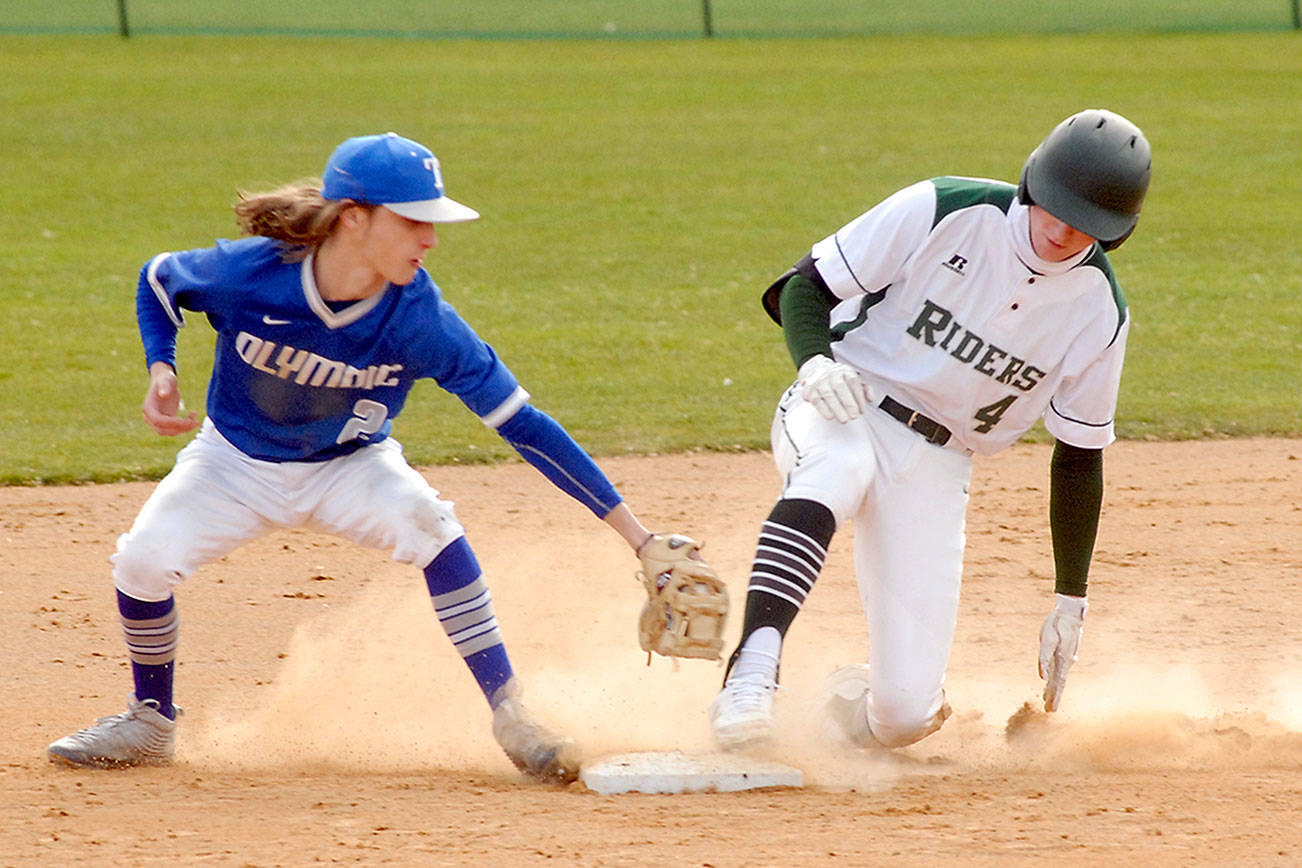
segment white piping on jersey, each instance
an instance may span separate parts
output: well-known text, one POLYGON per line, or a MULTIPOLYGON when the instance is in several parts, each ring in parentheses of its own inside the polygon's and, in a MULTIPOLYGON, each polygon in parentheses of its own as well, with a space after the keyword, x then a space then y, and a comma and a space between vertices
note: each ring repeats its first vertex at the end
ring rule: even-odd
POLYGON ((157 270, 166 259, 171 256, 171 253, 163 253, 154 257, 148 264, 146 271, 146 278, 157 299, 166 311, 169 318, 178 329, 185 326, 183 315, 178 311, 174 310, 168 298, 167 292, 157 277, 157 270))
POLYGON ((834 238, 836 249, 845 267, 847 272, 854 280, 856 284, 862 292, 868 293, 869 291, 863 284, 855 273, 842 247, 839 235, 839 232, 834 238))
POLYGON ((482 423, 492 429, 497 429, 515 415, 528 401, 531 396, 523 387, 517 386, 516 390, 494 409, 488 413, 480 417, 482 423))
POLYGON ((365 299, 359 300, 338 312, 332 311, 322 298, 316 284, 312 267, 315 254, 311 254, 303 262, 301 268, 301 282, 306 302, 311 309, 326 326, 332 330, 352 324, 370 312, 383 298, 388 290, 388 285, 381 291, 365 299))
POLYGON ((1114 423, 1114 419, 1109 419, 1108 421, 1099 423, 1087 421, 1068 416, 1061 412, 1055 404, 1051 397, 1048 407, 1057 416, 1065 421, 1086 427, 1097 428, 1106 428, 1114 423))
POLYGON ((605 507, 605 502, 593 492, 582 484, 547 454, 531 446, 513 441, 507 441, 521 453, 528 451, 554 468, 558 474, 568 480, 576 489, 584 494, 590 503, 605 507))

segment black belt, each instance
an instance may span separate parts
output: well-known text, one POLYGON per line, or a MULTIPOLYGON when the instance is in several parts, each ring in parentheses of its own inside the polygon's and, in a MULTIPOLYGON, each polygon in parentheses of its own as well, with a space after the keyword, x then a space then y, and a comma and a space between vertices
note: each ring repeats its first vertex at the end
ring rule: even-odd
POLYGON ((951 431, 946 427, 887 396, 881 400, 879 407, 906 426, 918 432, 929 442, 943 447, 951 439, 951 431))

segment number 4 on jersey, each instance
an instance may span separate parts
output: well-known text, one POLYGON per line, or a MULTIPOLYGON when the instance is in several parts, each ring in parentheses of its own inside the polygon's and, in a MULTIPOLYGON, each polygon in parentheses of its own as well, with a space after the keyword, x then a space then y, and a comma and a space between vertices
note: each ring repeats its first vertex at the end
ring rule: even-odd
POLYGON ((998 424, 1003 415, 1016 399, 1017 395, 1010 395, 998 401, 977 410, 973 417, 980 423, 973 429, 979 433, 988 433, 998 424))

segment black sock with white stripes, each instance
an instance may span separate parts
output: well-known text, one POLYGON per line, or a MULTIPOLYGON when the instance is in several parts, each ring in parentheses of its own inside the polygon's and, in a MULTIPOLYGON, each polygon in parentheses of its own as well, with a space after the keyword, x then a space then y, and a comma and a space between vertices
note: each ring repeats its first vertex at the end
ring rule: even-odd
POLYGON ((815 501, 802 499, 783 499, 777 503, 761 529, 749 582, 740 644, 729 660, 728 671, 730 672, 751 635, 760 628, 772 626, 782 638, 805 601, 823 566, 836 525, 835 517, 827 507, 815 501))

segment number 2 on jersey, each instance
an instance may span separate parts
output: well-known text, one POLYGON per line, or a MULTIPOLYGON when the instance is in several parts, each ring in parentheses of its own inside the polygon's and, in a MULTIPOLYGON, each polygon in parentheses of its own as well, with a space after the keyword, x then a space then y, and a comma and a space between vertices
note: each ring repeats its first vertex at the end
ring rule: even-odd
POLYGON ((368 399, 360 399, 354 405, 353 409, 354 417, 345 424, 337 438, 336 443, 341 444, 354 439, 363 438, 378 431, 383 425, 387 417, 388 409, 384 404, 368 399))

